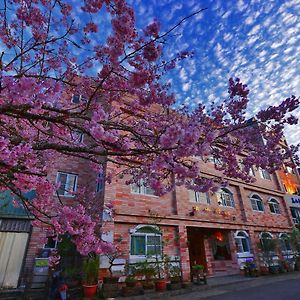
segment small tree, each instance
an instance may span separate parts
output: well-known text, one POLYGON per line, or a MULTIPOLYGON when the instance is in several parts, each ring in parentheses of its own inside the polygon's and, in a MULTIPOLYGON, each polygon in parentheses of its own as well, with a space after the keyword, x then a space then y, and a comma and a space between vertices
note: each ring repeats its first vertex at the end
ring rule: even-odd
POLYGON ((288 235, 288 240, 291 245, 293 252, 293 259, 295 263, 297 270, 300 270, 300 231, 298 227, 295 227, 288 235))
POLYGON ((100 263, 99 256, 94 254, 91 254, 85 258, 83 262, 83 283, 87 285, 93 285, 98 283, 99 263, 100 263))
POLYGON ((261 251, 262 257, 262 259, 265 265, 266 266, 270 269, 274 264, 274 256, 276 252, 278 245, 278 240, 276 239, 269 238, 269 236, 263 236, 267 233, 263 233, 259 243, 258 242, 258 247, 261 251))

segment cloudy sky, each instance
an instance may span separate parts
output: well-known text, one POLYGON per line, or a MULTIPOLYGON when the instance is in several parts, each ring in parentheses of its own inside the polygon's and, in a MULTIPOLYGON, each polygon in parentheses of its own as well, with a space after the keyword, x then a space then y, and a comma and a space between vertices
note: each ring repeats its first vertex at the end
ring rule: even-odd
MULTIPOLYGON (((185 103, 192 107, 198 103, 224 99, 226 95, 228 78, 232 76, 240 78, 249 86, 251 103, 249 109, 249 115, 269 105, 276 104, 293 94, 300 97, 300 0, 186 0, 129 0, 135 9, 138 27, 143 27, 156 17, 161 23, 162 31, 165 31, 184 17, 201 8, 207 8, 206 11, 188 21, 176 31, 174 36, 167 41, 166 47, 168 56, 182 49, 195 50, 195 57, 186 61, 171 74, 171 78, 179 103, 185 103)), ((297 126, 286 129, 286 135, 290 143, 300 143, 300 131, 297 126)), ((300 118, 300 108, 296 113, 300 118)))

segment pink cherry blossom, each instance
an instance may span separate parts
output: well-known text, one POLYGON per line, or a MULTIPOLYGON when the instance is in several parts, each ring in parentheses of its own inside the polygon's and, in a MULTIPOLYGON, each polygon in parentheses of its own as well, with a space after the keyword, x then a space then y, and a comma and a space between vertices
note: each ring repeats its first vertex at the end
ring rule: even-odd
MULTIPOLYGON (((82 189, 73 194, 75 201, 63 201, 56 195, 59 185, 49 180, 55 161, 59 158, 80 159, 97 174, 103 171, 107 185, 116 176, 129 175, 128 183, 144 181, 160 196, 179 186, 202 192, 210 190, 215 191, 226 184, 225 176, 250 182, 254 179, 248 174, 251 166, 260 167, 272 172, 278 169, 286 159, 293 157, 296 164, 300 162, 297 156, 298 146, 282 147, 284 126, 297 124, 297 120, 292 114, 299 106, 299 99, 292 95, 277 106, 271 106, 259 112, 250 119, 245 116, 249 100, 250 90, 238 79, 229 79, 228 97, 223 103, 206 107, 201 104, 192 111, 188 109, 175 109, 177 95, 171 92, 171 84, 165 81, 165 73, 179 65, 183 59, 189 59, 194 53, 180 50, 168 61, 163 57, 164 51, 163 42, 169 37, 160 31, 160 24, 156 19, 143 30, 136 28, 134 10, 123 0, 85 0, 80 3, 82 17, 79 21, 74 14, 78 10, 66 0, 55 1, 37 0, 33 1, 15 0, 0 12, 0 37, 2 53, 0 57, 0 191, 10 191, 35 217, 34 225, 42 228, 50 235, 60 236, 68 234, 82 255, 107 253, 117 251, 115 246, 100 239, 104 230, 104 226, 101 222, 103 210, 108 209, 113 214, 113 202, 105 207, 92 190, 82 189), (201 164, 213 156, 221 162, 217 167, 220 175, 209 179, 201 176, 201 164), (111 21, 100 43, 94 38, 98 28, 102 30, 99 20, 100 13, 108 14, 107 19, 111 21), (23 195, 29 191, 35 191, 35 198, 31 201, 23 195), (112 166, 108 171, 103 164, 107 160, 112 166), (80 143, 77 136, 82 133, 85 137, 80 143)), ((58 263, 59 257, 54 255, 52 259, 54 265, 58 263)))

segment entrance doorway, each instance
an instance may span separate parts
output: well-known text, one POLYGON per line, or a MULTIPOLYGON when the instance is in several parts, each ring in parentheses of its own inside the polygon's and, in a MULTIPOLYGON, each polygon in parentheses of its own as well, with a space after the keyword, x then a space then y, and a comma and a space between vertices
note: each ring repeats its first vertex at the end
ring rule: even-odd
POLYGON ((200 264, 204 266, 205 270, 207 270, 206 255, 205 256, 204 238, 205 232, 200 228, 194 228, 191 227, 187 228, 187 233, 189 249, 190 266, 192 271, 192 266, 196 264, 200 264))

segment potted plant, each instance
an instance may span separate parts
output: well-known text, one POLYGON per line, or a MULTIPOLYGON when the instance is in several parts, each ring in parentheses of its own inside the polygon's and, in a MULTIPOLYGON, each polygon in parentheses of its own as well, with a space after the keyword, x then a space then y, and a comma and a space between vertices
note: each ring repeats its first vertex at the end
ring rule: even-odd
POLYGON ((244 266, 244 272, 245 276, 255 277, 258 276, 258 271, 257 269, 254 261, 253 258, 249 258, 247 259, 246 260, 244 266))
POLYGON ((126 286, 129 287, 135 287, 137 282, 136 278, 132 275, 128 276, 127 276, 125 280, 126 286))
POLYGON ((181 280, 182 282, 181 273, 181 269, 179 264, 173 265, 175 264, 171 264, 169 268, 170 282, 167 286, 167 287, 169 290, 173 290, 180 289, 181 287, 181 280))
POLYGON ((288 236, 288 240, 291 245, 292 249, 293 253, 292 251, 293 258, 290 264, 293 265, 295 270, 300 271, 300 231, 298 227, 296 227, 290 232, 288 236))
POLYGON ((204 265, 198 264, 196 264, 192 266, 192 278, 194 282, 194 277, 196 277, 196 284, 201 284, 202 281, 205 285, 206 283, 207 285, 206 274, 204 271, 204 265))
POLYGON ((277 247, 278 243, 279 242, 275 239, 266 238, 261 240, 258 244, 258 248, 261 250, 262 258, 264 265, 260 267, 261 271, 263 274, 267 271, 272 274, 275 274, 279 272, 279 266, 274 264, 274 257, 277 247))
POLYGON ((94 254, 91 254, 83 260, 83 283, 84 297, 89 298, 91 298, 96 295, 97 291, 98 282, 99 262, 99 256, 98 256, 94 254))
POLYGON ((156 274, 156 270, 153 265, 153 263, 145 261, 142 261, 135 264, 135 274, 138 276, 142 277, 143 281, 142 280, 142 285, 144 290, 150 290, 154 288, 154 282, 153 280, 156 274))
POLYGON ((155 259, 155 268, 156 272, 155 287, 156 291, 161 292, 165 291, 167 287, 167 279, 165 278, 168 273, 169 261, 169 257, 166 255, 160 255, 160 256, 156 254, 155 259))
POLYGON ((113 273, 113 269, 114 261, 118 258, 122 256, 123 254, 119 247, 119 243, 121 243, 122 239, 120 239, 116 241, 117 243, 114 248, 114 250, 109 252, 105 253, 106 258, 107 257, 109 265, 108 270, 110 275, 103 278, 102 292, 102 296, 105 298, 114 298, 119 296, 121 292, 118 282, 119 282, 119 276, 117 276, 113 273))
POLYGON ((69 288, 74 288, 79 286, 81 282, 80 272, 80 268, 74 267, 68 267, 62 272, 63 278, 64 278, 66 283, 69 288))

